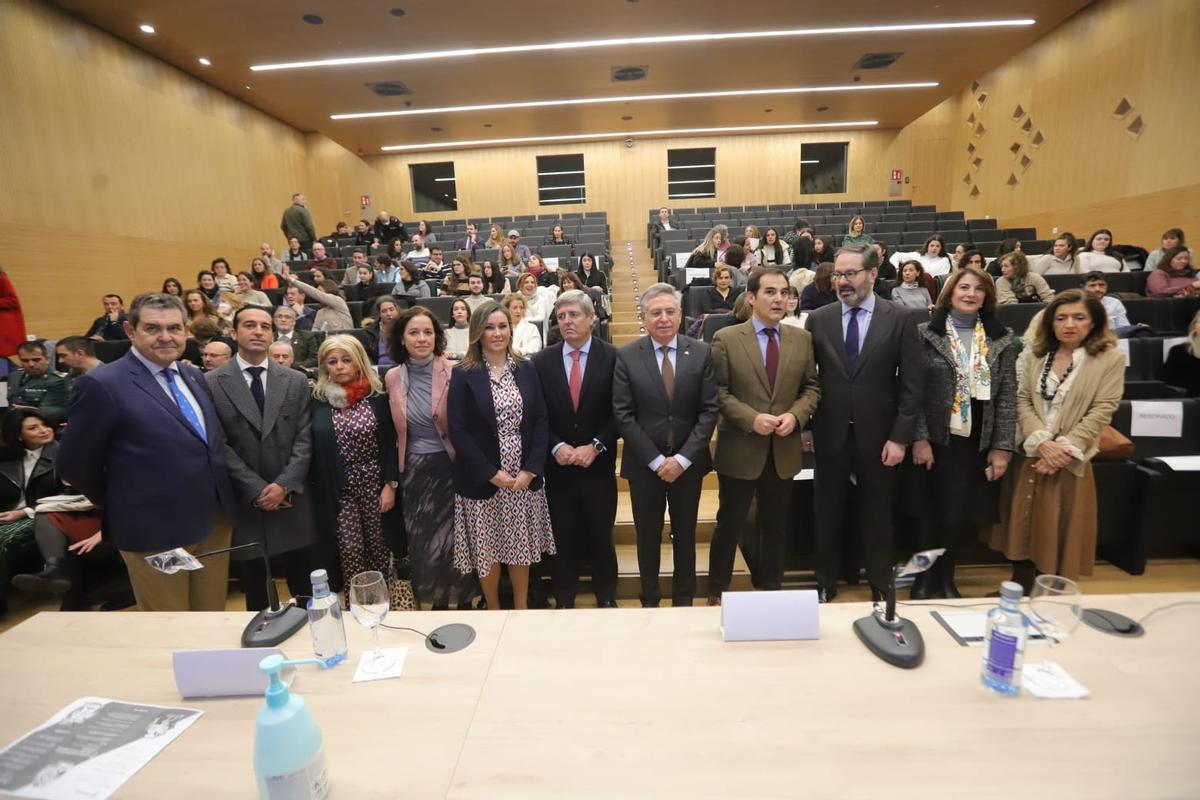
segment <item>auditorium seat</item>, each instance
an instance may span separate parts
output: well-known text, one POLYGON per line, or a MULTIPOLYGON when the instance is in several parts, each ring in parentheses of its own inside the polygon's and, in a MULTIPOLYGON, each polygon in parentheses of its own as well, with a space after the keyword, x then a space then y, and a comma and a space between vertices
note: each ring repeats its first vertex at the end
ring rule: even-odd
POLYGON ((1172 303, 1175 299, 1157 298, 1140 298, 1123 300, 1130 320, 1133 324, 1143 323, 1148 325, 1158 334, 1167 334, 1176 332, 1173 323, 1172 303))
POLYGON ((1143 497, 1144 482, 1135 463, 1128 460, 1116 461, 1093 461, 1093 470, 1097 499, 1097 557, 1108 561, 1131 575, 1144 574, 1146 559, 1146 543, 1143 530, 1137 525, 1143 497))
POLYGON ((1200 398, 1181 398, 1172 400, 1150 401, 1140 401, 1122 400, 1111 422, 1112 426, 1133 441, 1135 446, 1134 460, 1139 461, 1154 457, 1200 454, 1200 398), (1181 436, 1135 436, 1131 433, 1133 402, 1146 403, 1160 403, 1182 412, 1181 436))
POLYGON ((96 356, 101 362, 110 363, 119 359, 130 349, 132 343, 128 340, 123 340, 107 341, 94 341, 96 356))
POLYGON ((732 313, 725 313, 721 314, 713 314, 706 317, 702 327, 701 337, 706 342, 711 343, 717 331, 723 328, 738 324, 737 321, 732 313))
POLYGON ((1200 492, 1200 471, 1176 471, 1155 457, 1139 463, 1140 493, 1132 525, 1137 547, 1129 556, 1134 559, 1139 559, 1143 567, 1147 558, 1196 557, 1200 554, 1200 527, 1195 524, 1195 499, 1200 492))
POLYGON ((545 258, 562 258, 572 256, 572 246, 569 244, 563 244, 561 245, 543 245, 538 248, 538 252, 545 258))
POLYGON ((1186 390, 1180 387, 1173 386, 1157 380, 1129 380, 1127 371, 1127 376, 1124 386, 1123 400, 1143 400, 1176 399, 1187 397, 1186 390))
POLYGON ((1018 338, 1023 335, 1032 319, 1046 305, 1039 303, 1019 303, 1015 304, 1001 305, 997 307, 997 318, 1001 323, 1010 328, 1018 338))

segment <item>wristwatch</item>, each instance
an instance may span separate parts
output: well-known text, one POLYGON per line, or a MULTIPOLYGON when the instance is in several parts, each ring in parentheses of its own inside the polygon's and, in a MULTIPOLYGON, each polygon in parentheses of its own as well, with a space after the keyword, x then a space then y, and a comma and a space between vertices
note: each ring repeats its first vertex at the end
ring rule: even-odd
POLYGON ((390 480, 386 482, 388 486, 389 486, 394 489, 398 488, 399 482, 394 480, 390 480))
POLYGON ((606 452, 607 448, 599 439, 593 439, 592 444, 598 454, 606 452))

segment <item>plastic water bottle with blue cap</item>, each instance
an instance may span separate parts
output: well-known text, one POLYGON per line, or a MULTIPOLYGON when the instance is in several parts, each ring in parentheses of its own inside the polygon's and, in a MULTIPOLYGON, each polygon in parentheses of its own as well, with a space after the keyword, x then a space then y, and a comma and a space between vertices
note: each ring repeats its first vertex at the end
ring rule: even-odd
POLYGON ((347 642, 339 597, 330 591, 327 570, 319 569, 311 572, 312 596, 307 607, 310 631, 312 636, 315 656, 327 666, 333 666, 343 661, 347 655, 347 642))
POLYGON ((981 678, 984 685, 1000 694, 1012 696, 1019 694, 1021 687, 1024 650, 1030 622, 1019 608, 1024 591, 1020 583, 1006 581, 1001 584, 999 605, 988 613, 985 632, 981 678))

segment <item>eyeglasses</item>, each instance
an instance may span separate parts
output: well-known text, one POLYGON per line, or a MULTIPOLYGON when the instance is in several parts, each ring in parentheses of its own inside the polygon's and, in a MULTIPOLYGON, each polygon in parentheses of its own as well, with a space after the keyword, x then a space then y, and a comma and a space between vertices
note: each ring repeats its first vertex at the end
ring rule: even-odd
POLYGON ((846 280, 853 280, 860 274, 866 271, 865 269, 857 269, 841 272, 835 272, 831 273, 831 279, 835 281, 846 280))

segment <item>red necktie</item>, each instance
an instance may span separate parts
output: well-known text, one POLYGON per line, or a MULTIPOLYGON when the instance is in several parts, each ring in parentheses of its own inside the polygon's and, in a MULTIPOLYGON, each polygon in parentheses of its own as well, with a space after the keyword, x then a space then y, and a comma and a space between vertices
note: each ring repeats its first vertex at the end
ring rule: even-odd
POLYGON ((774 391, 779 363, 779 348, 776 339, 777 330, 773 328, 767 327, 762 330, 767 336, 767 340, 765 360, 765 370, 771 390, 774 391))
POLYGON ((578 411, 581 391, 581 374, 580 361, 581 351, 575 350, 571 352, 572 362, 569 377, 569 390, 574 411, 578 411))

